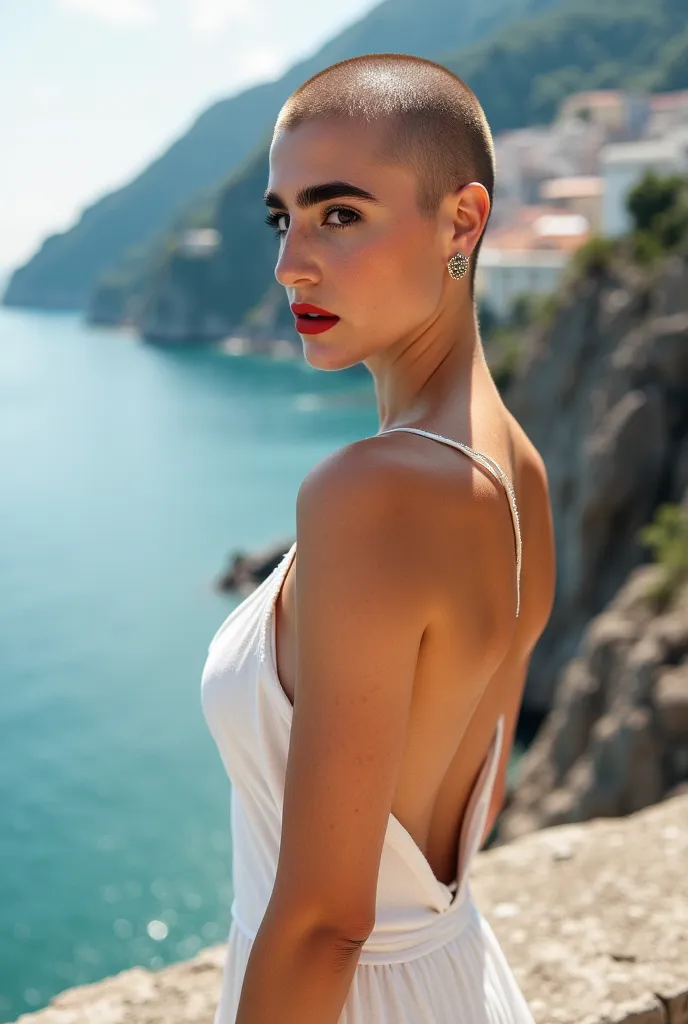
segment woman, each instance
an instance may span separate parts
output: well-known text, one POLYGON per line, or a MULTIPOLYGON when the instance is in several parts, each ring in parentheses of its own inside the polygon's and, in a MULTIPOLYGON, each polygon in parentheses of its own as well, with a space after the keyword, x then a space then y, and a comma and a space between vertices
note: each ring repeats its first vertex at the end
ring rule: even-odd
POLYGON ((433 62, 387 53, 342 62, 309 79, 284 105, 274 129, 266 203, 280 242, 275 275, 286 289, 309 364, 328 371, 363 362, 374 377, 381 430, 332 453, 306 474, 297 498, 297 541, 270 577, 229 615, 211 642, 202 682, 204 711, 232 782, 233 916, 216 1024, 525 1024, 533 1019, 489 926, 473 903, 467 876, 472 858, 492 828, 504 795, 505 775, 530 654, 550 615, 554 588, 553 537, 545 469, 539 455, 504 406, 483 356, 473 300, 474 261, 490 211, 494 174, 490 132, 477 99, 461 81, 433 62))

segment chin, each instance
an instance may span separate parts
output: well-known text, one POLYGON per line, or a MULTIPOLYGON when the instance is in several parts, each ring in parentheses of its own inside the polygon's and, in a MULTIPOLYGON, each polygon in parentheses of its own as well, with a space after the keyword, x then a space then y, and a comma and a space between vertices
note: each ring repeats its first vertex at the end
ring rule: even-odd
POLYGON ((363 357, 359 355, 355 356, 350 352, 346 352, 335 345, 331 345, 302 336, 304 360, 312 367, 319 370, 332 371, 346 369, 355 365, 361 361, 363 357))

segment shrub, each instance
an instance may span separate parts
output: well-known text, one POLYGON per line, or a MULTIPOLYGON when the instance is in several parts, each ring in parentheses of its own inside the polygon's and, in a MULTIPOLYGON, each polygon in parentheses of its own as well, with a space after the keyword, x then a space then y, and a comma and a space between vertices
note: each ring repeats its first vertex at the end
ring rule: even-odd
POLYGON ((638 247, 641 258, 651 252, 647 239, 653 237, 659 250, 672 250, 688 237, 688 178, 680 175, 659 176, 653 172, 648 172, 629 194, 627 202, 627 207, 634 224, 633 238, 641 237, 638 247))
POLYGON ((662 573, 658 584, 653 588, 648 596, 656 601, 663 607, 671 601, 679 589, 688 579, 688 509, 677 503, 663 503, 656 511, 653 521, 638 531, 637 538, 642 545, 653 552, 655 562, 662 567, 662 573))
POLYGON ((641 230, 634 233, 629 240, 631 259, 637 264, 644 266, 648 266, 656 262, 665 250, 657 236, 650 232, 645 230, 641 230))
POLYGON ((617 244, 614 239, 599 235, 594 235, 575 252, 572 261, 573 267, 580 273, 585 273, 600 276, 606 274, 610 269, 617 251, 617 244))
POLYGON ((491 340, 489 352, 486 352, 490 372, 500 393, 506 390, 519 367, 525 353, 525 342, 518 332, 507 329, 501 329, 494 334, 491 340))

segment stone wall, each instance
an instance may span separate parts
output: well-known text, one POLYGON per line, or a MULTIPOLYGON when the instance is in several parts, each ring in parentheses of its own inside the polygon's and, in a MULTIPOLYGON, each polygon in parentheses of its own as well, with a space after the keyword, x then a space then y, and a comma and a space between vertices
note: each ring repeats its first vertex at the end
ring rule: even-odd
MULTIPOLYGON (((543 829, 477 855, 472 881, 476 901, 491 924, 533 1012, 537 1024, 688 1024, 688 795, 680 795, 625 818, 604 819, 543 829)), ((21 1024, 212 1024, 219 988, 225 946, 209 947, 191 960, 154 972, 135 968, 103 981, 63 992, 45 1010, 18 1018, 21 1024)))

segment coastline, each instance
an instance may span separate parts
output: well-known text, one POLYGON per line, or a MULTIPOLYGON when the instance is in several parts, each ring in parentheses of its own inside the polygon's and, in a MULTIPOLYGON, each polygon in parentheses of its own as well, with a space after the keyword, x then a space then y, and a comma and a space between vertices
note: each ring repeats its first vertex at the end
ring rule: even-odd
MULTIPOLYGON (((688 793, 666 800, 626 818, 593 820, 582 824, 551 827, 478 854, 471 882, 477 903, 494 930, 538 1024, 686 1024, 688 1020, 688 816, 688 793)), ((205 949, 192 958, 154 972, 138 967, 96 983, 70 989, 55 997, 46 1009, 19 1017, 14 1024, 134 1024, 212 1024, 226 947, 220 944, 205 949)))

